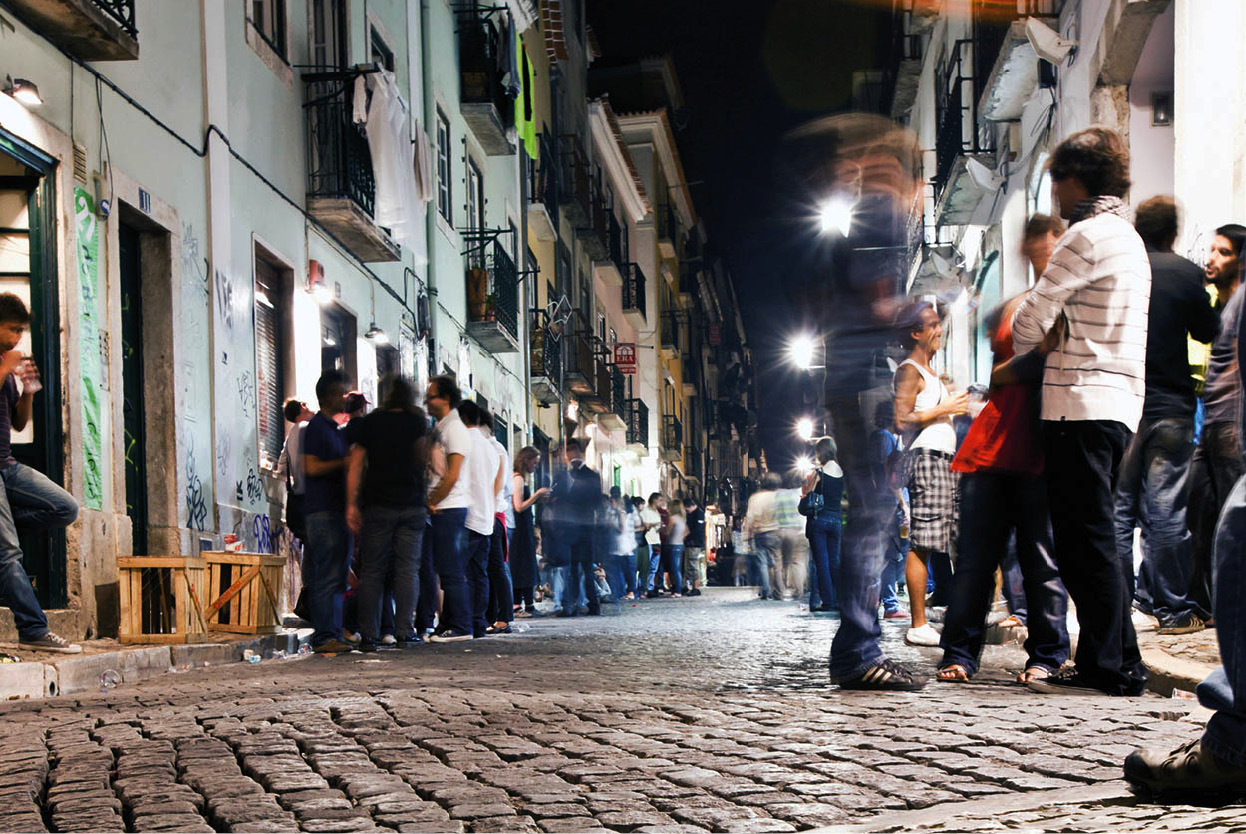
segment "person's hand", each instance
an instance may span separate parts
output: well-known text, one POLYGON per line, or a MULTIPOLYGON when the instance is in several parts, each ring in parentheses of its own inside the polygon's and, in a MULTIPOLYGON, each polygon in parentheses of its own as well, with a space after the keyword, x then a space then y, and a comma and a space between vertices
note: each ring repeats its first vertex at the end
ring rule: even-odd
POLYGON ((547 500, 551 493, 550 489, 547 487, 542 487, 537 489, 533 497, 539 500, 547 500))
POLYGON ((802 497, 806 496, 813 490, 815 479, 815 473, 810 473, 805 479, 802 485, 802 497))
POLYGON ((24 357, 15 349, 6 352, 0 355, 0 380, 11 374, 16 375, 23 361, 24 357))
POLYGON ((968 409, 968 393, 963 391, 954 395, 943 404, 944 412, 946 415, 955 416, 966 414, 968 409))
POLYGON ((363 525, 363 516, 357 505, 350 505, 346 511, 346 521, 349 528, 353 533, 358 534, 361 532, 363 525))
POLYGON ((1040 355, 1046 356, 1060 344, 1067 330, 1067 319, 1062 314, 1047 333, 1037 349, 1040 355))
POLYGON ((429 504, 427 508, 429 513, 429 514, 436 515, 439 511, 439 506, 434 504, 429 504))
POLYGON ((34 393, 39 391, 43 388, 38 367, 33 358, 25 357, 19 364, 17 372, 18 377, 22 384, 23 393, 34 393))

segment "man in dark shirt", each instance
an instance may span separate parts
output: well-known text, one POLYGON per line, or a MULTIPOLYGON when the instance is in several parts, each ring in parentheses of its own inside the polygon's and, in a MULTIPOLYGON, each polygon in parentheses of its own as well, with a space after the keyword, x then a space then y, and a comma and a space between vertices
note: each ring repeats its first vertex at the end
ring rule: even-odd
POLYGON ((1195 387, 1189 368, 1187 335, 1205 344, 1216 337, 1220 321, 1202 284, 1203 270, 1172 252, 1178 229, 1178 213, 1173 198, 1160 196, 1145 201, 1137 208, 1135 225, 1146 246, 1152 274, 1146 353, 1146 388, 1142 421, 1120 465, 1115 495, 1118 552, 1125 577, 1130 581, 1129 592, 1158 617, 1161 633, 1183 633, 1202 629, 1207 612, 1198 610, 1188 596, 1192 556, 1186 518, 1187 475, 1193 450, 1195 387), (1141 525, 1145 549, 1139 586, 1134 592, 1134 528, 1141 525))
POLYGON ((346 442, 335 419, 343 409, 346 390, 345 376, 337 371, 328 371, 315 384, 320 411, 307 423, 302 440, 305 480, 304 507, 306 518, 307 539, 305 543, 303 575, 310 618, 314 631, 310 642, 317 653, 334 653, 348 651, 353 648, 342 640, 343 598, 346 588, 348 565, 345 474, 348 460, 346 442))
POLYGON ((685 499, 687 533, 684 542, 685 595, 700 596, 706 543, 705 532, 705 512, 697 503, 694 496, 688 495, 685 499))
POLYGON ((1 293, 0 298, 0 601, 11 609, 22 648, 63 653, 80 653, 82 648, 52 632, 23 565, 23 556, 18 537, 18 528, 48 530, 67 526, 77 518, 78 506, 72 496, 41 473, 16 461, 11 452, 11 431, 22 431, 31 419, 33 395, 42 388, 37 366, 17 348, 29 324, 30 316, 24 302, 13 293, 1 293), (20 378, 22 384, 20 395, 17 382, 20 378))
POLYGON ((387 588, 392 580, 396 646, 401 650, 423 641, 413 628, 414 609, 419 595, 419 570, 422 538, 427 518, 424 484, 426 417, 416 403, 415 389, 407 380, 395 375, 382 381, 385 397, 379 409, 348 423, 348 438, 352 445, 347 480, 347 523, 352 532, 361 535, 361 566, 357 593, 362 652, 375 651, 381 626, 383 599, 388 605, 387 588))
POLYGON ((558 531, 563 540, 563 548, 569 555, 571 564, 570 578, 565 587, 562 609, 557 616, 574 616, 581 587, 587 603, 588 613, 595 616, 601 614, 593 568, 596 561, 596 534, 597 512, 602 500, 602 483, 599 475, 585 464, 583 445, 577 438, 568 438, 565 443, 566 470, 560 473, 552 488, 552 504, 556 512, 558 531))

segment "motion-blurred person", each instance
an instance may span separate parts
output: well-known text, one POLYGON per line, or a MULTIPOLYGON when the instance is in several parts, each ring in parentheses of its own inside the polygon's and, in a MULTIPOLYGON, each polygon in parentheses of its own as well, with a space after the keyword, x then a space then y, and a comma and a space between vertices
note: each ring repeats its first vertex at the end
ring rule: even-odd
POLYGON ((495 499, 493 518, 493 530, 490 537, 487 568, 488 584, 488 601, 485 620, 491 624, 485 629, 488 634, 506 634, 512 631, 510 624, 514 621, 513 602, 513 582, 508 559, 509 531, 514 526, 512 502, 512 483, 508 475, 509 463, 507 451, 495 435, 493 415, 486 409, 481 407, 478 429, 485 437, 497 457, 497 473, 494 481, 495 499))
POLYGON ((525 446, 516 454, 512 475, 512 504, 515 523, 511 539, 510 562, 513 584, 513 604, 516 617, 529 618, 536 612, 534 592, 539 576, 537 561, 533 505, 549 496, 549 489, 543 486, 533 492, 528 482, 540 462, 540 453, 535 447, 525 446))
POLYGON ((673 597, 682 597, 683 578, 684 542, 688 531, 687 520, 683 501, 677 498, 669 503, 667 520, 663 532, 662 557, 662 568, 667 577, 668 586, 673 597))
POLYGON ((666 499, 657 492, 651 494, 645 507, 640 513, 645 532, 645 540, 648 546, 647 559, 643 561, 643 569, 638 563, 639 575, 643 582, 642 589, 648 597, 657 597, 660 593, 654 584, 661 564, 661 532, 664 522, 662 514, 665 508, 666 499))
POLYGON ((633 598, 635 579, 634 563, 635 553, 635 542, 634 525, 629 511, 630 501, 622 495, 621 490, 618 486, 611 486, 608 502, 610 524, 608 534, 609 549, 606 567, 607 578, 614 600, 619 601, 633 598), (633 564, 630 581, 628 574, 628 564, 633 564))
POLYGON ((779 537, 779 525, 776 515, 776 491, 782 487, 782 478, 777 472, 767 472, 762 479, 760 488, 749 497, 744 522, 744 531, 752 543, 751 558, 759 586, 759 598, 764 599, 782 599, 771 583, 772 569, 781 559, 781 543, 779 537))
POLYGON ((810 591, 810 611, 832 612, 838 610, 832 575, 838 570, 842 530, 842 503, 844 492, 843 470, 836 460, 837 448, 834 439, 828 436, 819 438, 815 444, 816 469, 804 480, 800 505, 801 513, 809 519, 807 529, 813 567, 814 587, 810 591))
POLYGON ((434 431, 427 504, 431 516, 432 552, 442 598, 436 633, 428 638, 434 642, 472 640, 472 610, 466 575, 467 535, 466 519, 470 498, 471 473, 468 464, 473 446, 472 439, 457 410, 461 397, 458 386, 450 375, 430 379, 425 397, 426 409, 437 421, 434 431))
POLYGON ((575 616, 579 597, 583 593, 589 615, 596 616, 600 614, 600 607, 596 586, 594 567, 597 560, 595 523, 602 492, 600 475, 585 464, 583 443, 572 436, 565 441, 564 450, 567 467, 556 479, 552 492, 552 502, 557 514, 558 533, 563 539, 563 547, 570 561, 570 570, 564 591, 558 616, 566 617, 575 616))
POLYGON ((493 513, 498 482, 500 478, 499 460, 486 436, 479 429, 482 409, 472 401, 462 400, 457 407, 460 419, 467 429, 471 444, 467 462, 469 469, 469 500, 465 521, 468 532, 467 557, 465 568, 471 614, 472 636, 478 639, 487 635, 490 625, 486 617, 489 604, 490 586, 488 571, 489 556, 494 525, 493 513))
POLYGON ((704 509, 698 506, 694 496, 688 495, 684 500, 688 530, 684 545, 684 594, 691 596, 701 596, 700 588, 707 580, 706 559, 706 522, 704 509))
POLYGON ((806 535, 806 522, 799 510, 802 493, 802 480, 798 472, 790 472, 786 478, 784 487, 776 492, 776 518, 779 524, 780 559, 776 570, 772 575, 772 582, 781 598, 801 598, 805 593, 808 573, 809 541, 806 535))

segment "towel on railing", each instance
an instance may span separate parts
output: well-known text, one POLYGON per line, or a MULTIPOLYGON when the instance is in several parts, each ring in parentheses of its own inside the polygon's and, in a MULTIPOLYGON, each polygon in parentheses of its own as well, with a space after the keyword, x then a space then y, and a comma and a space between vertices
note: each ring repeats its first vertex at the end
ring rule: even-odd
POLYGON ((424 233, 425 202, 421 198, 417 182, 415 148, 410 139, 410 111, 398 88, 393 73, 383 70, 360 75, 356 79, 354 93, 354 108, 355 120, 364 124, 372 161, 375 193, 373 218, 377 225, 389 229, 395 241, 410 248, 419 264, 427 261, 426 241, 424 233), (367 102, 365 119, 360 119, 365 97, 367 102))

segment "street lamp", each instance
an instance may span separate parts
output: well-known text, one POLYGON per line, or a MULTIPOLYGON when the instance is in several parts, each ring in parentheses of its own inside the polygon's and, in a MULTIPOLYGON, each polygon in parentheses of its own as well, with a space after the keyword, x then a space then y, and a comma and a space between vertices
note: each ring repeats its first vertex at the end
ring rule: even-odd
POLYGON ((836 194, 825 200, 818 208, 819 230, 821 234, 826 235, 834 233, 847 238, 852 226, 854 202, 847 196, 842 194, 836 194))
POLYGON ((817 347, 817 340, 812 334, 799 334, 791 338, 788 347, 789 357, 796 366, 802 370, 812 370, 819 367, 814 364, 814 358, 817 347))
POLYGON ((813 459, 807 456, 803 456, 795 460, 795 468, 797 472, 802 478, 807 476, 815 470, 813 459))
POLYGON ((796 431, 799 438, 805 442, 809 442, 813 439, 814 429, 814 421, 808 417, 802 417, 797 420, 796 427, 796 431))

